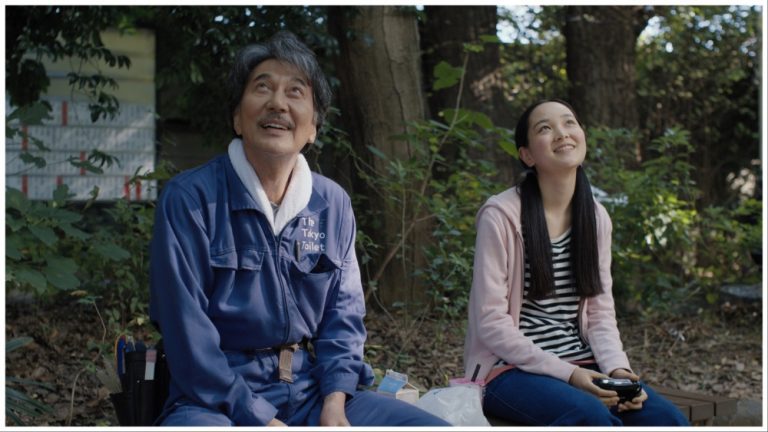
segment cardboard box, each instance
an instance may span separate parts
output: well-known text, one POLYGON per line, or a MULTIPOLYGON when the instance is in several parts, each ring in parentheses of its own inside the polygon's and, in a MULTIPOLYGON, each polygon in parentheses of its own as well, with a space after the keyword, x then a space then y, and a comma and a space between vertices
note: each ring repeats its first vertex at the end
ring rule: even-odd
POLYGON ((396 399, 402 400, 409 403, 415 403, 419 398, 419 390, 411 384, 406 383, 404 387, 397 391, 395 395, 396 399))
POLYGON ((407 375, 390 370, 387 370, 385 376, 382 380, 377 389, 378 393, 414 404, 419 398, 419 390, 408 382, 407 375))

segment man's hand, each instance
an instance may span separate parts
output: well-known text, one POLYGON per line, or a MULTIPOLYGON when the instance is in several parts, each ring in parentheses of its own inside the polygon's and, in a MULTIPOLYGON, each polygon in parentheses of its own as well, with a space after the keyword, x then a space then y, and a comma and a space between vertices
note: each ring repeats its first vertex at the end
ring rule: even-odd
MULTIPOLYGON (((649 397, 643 388, 640 395, 629 401, 619 404, 618 408, 618 412, 633 410, 638 410, 642 409, 643 402, 649 397)), ((637 382, 641 378, 636 374, 623 368, 621 369, 617 369, 611 372, 610 376, 613 378, 627 378, 637 382)))
POLYGON ((320 417, 320 426, 350 426, 345 413, 346 394, 342 392, 333 392, 325 397, 320 417))
POLYGON ((601 373, 580 367, 577 367, 572 373, 569 379, 569 384, 575 387, 592 394, 599 398, 606 406, 611 407, 618 404, 619 400, 617 392, 610 390, 602 389, 591 382, 595 378, 608 378, 607 376, 601 373))
POLYGON ((270 427, 276 426, 279 427, 286 427, 287 425, 281 421, 276 418, 274 418, 266 425, 270 427))

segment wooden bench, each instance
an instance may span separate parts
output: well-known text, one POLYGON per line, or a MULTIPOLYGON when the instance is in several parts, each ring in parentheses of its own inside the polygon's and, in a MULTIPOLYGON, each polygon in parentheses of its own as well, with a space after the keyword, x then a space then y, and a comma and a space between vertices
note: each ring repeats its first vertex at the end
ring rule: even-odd
POLYGON ((731 415, 736 412, 737 404, 737 400, 725 397, 717 396, 712 396, 663 387, 657 386, 652 386, 655 391, 665 397, 676 405, 688 418, 692 425, 711 426, 715 417, 731 415))
MULTIPOLYGON (((735 414, 738 402, 734 399, 718 396, 711 396, 658 386, 652 386, 655 391, 675 404, 687 417, 692 425, 697 426, 712 426, 715 417, 720 416, 720 417, 735 414)), ((489 423, 493 426, 524 426, 516 424, 498 418, 488 417, 489 423)))

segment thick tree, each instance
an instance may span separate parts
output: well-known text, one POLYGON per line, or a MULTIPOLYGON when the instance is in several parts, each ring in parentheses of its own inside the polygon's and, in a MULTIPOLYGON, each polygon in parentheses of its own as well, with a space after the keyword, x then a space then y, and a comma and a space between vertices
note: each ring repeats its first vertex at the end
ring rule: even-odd
POLYGON ((704 7, 683 6, 665 7, 656 6, 654 10, 658 15, 660 31, 638 46, 638 88, 643 90, 638 99, 638 105, 644 128, 651 137, 661 136, 671 127, 682 127, 690 132, 690 142, 695 143, 696 151, 691 154, 690 162, 695 166, 694 178, 701 191, 697 204, 700 209, 716 204, 736 205, 742 197, 737 191, 760 198, 761 155, 760 150, 760 69, 761 31, 759 7, 708 6, 704 7))
MULTIPOLYGON (((433 72, 436 65, 443 61, 455 67, 461 67, 464 63, 466 52, 463 46, 468 43, 479 44, 483 36, 496 36, 498 17, 496 6, 426 6, 424 10, 424 17, 420 30, 422 41, 424 75, 428 98, 429 116, 437 121, 448 122, 437 115, 443 110, 455 107, 459 88, 455 86, 433 91, 432 86, 434 79, 433 72)), ((474 52, 467 58, 465 81, 460 101, 461 107, 488 115, 495 125, 513 129, 515 120, 503 89, 505 81, 503 76, 499 44, 485 44, 481 52, 474 52)), ((501 149, 497 142, 489 140, 481 153, 472 155, 494 160, 499 172, 497 180, 511 184, 516 174, 511 157, 501 149)), ((448 146, 445 150, 446 156, 449 160, 456 156, 457 149, 448 146)))
MULTIPOLYGON (((571 85, 569 98, 583 121, 590 126, 637 129, 640 125, 638 114, 635 63, 637 38, 646 25, 649 18, 649 12, 644 6, 570 6, 565 8, 565 16, 564 35, 566 39, 567 72, 571 85)), ((638 159, 641 154, 636 150, 638 159)))
MULTIPOLYGON (((497 17, 496 6, 426 6, 424 10, 424 18, 420 30, 422 41, 424 74, 427 88, 431 89, 434 67, 442 61, 458 67, 463 64, 465 52, 463 44, 481 42, 481 36, 496 36, 497 17)), ((482 51, 471 55, 468 61, 465 79, 467 83, 463 90, 462 105, 468 109, 484 112, 498 125, 513 126, 512 119, 504 115, 505 106, 501 92, 500 57, 498 44, 487 44, 482 51)), ((453 108, 456 101, 458 88, 454 86, 428 93, 428 103, 431 117, 435 119, 438 112, 446 108, 453 108)))
MULTIPOLYGON (((329 31, 339 40, 339 54, 336 65, 337 76, 341 84, 337 94, 343 124, 349 135, 353 149, 373 172, 385 173, 389 160, 406 160, 414 156, 408 142, 397 136, 406 133, 409 122, 425 119, 425 106, 421 85, 420 52, 415 9, 385 6, 353 8, 329 8, 329 31), (373 155, 371 148, 384 157, 373 155)), ((423 230, 410 223, 414 216, 411 203, 394 197, 380 196, 380 192, 364 182, 353 182, 354 192, 364 195, 367 208, 355 210, 379 212, 378 224, 361 227, 381 247, 373 253, 372 266, 368 268, 368 277, 384 303, 389 304, 395 301, 407 302, 421 296, 414 292, 413 270, 423 262, 421 247, 407 247, 420 244, 423 230)))

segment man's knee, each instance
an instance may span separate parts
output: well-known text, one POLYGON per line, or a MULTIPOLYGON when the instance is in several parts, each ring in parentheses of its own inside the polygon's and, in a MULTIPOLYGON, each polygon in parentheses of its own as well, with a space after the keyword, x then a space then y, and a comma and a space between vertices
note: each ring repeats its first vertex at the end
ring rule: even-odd
POLYGON ((353 426, 450 426, 450 424, 439 418, 406 402, 398 400, 369 391, 363 391, 357 393, 347 406, 347 418, 353 426))
POLYGON ((161 426, 234 426, 233 422, 227 416, 220 412, 194 405, 181 405, 172 410, 163 421, 161 426))

